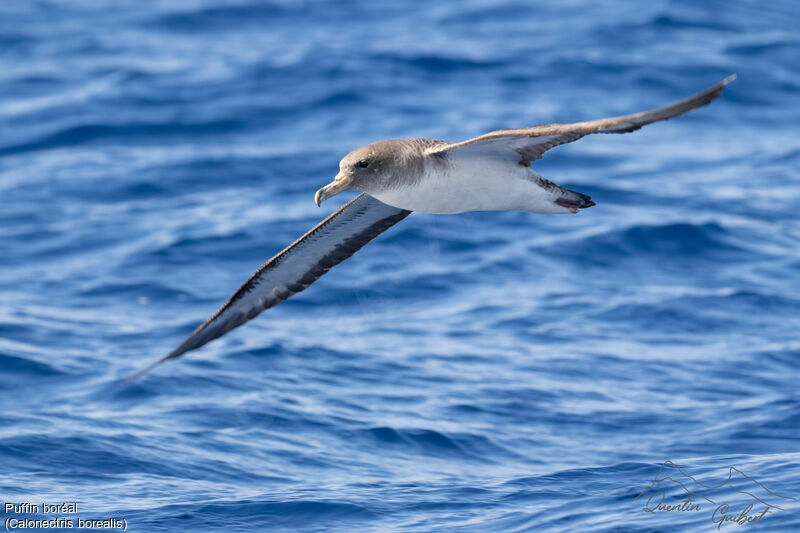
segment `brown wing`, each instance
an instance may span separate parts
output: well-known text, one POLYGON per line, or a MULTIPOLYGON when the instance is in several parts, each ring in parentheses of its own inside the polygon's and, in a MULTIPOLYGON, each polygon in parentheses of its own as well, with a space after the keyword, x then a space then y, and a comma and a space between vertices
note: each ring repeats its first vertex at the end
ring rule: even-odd
POLYGON ((569 124, 544 124, 526 128, 497 130, 466 141, 434 147, 429 153, 436 154, 443 154, 456 151, 464 155, 474 154, 484 156, 493 155, 518 158, 521 164, 526 166, 541 158, 546 151, 556 146, 575 141, 588 134, 599 133, 625 133, 637 130, 650 123, 673 118, 699 107, 705 106, 718 97, 726 86, 737 78, 734 73, 715 85, 703 91, 672 105, 649 111, 622 116, 569 124))
POLYGON ((411 211, 391 207, 368 195, 362 193, 336 211, 295 242, 265 263, 204 323, 195 330, 186 340, 170 353, 150 366, 126 379, 131 382, 166 360, 178 357, 187 352, 198 348, 252 319, 263 311, 278 304, 305 289, 336 265, 348 258, 378 235, 409 215, 411 211))

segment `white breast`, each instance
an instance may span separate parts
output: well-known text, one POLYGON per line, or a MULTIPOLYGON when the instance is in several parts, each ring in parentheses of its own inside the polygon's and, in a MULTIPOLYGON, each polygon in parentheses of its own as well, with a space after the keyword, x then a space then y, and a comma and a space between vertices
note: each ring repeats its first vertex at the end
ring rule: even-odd
POLYGON ((369 192, 372 196, 391 206, 421 212, 439 214, 451 214, 472 211, 517 210, 539 213, 564 213, 570 211, 555 204, 553 192, 542 188, 536 182, 537 175, 528 168, 514 162, 483 157, 459 157, 454 155, 448 156, 448 165, 429 165, 421 179, 409 187, 393 188, 385 191, 369 192))

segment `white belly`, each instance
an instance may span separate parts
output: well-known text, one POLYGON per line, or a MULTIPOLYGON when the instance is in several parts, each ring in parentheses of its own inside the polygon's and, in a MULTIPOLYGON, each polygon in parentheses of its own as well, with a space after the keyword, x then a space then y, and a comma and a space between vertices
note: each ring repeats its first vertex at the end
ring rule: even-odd
POLYGON ((412 186, 369 193, 374 197, 391 206, 414 211, 438 214, 451 214, 472 211, 515 210, 550 214, 572 212, 554 203, 557 197, 555 191, 543 189, 536 181, 537 175, 528 168, 511 162, 480 157, 450 157, 448 165, 430 166, 425 175, 412 186))

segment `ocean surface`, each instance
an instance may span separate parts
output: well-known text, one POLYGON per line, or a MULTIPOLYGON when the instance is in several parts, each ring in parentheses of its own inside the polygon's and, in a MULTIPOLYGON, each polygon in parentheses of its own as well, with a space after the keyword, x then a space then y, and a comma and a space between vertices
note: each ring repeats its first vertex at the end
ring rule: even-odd
POLYGON ((121 520, 130 531, 510 532, 535 531, 800 531, 800 5, 796 2, 660 1, 646 2, 418 2, 34 0, 0 2, 0 489, 6 526, 14 520, 121 520), (459 141, 501 127, 585 120, 651 109, 688 96, 735 72, 739 77, 713 105, 631 134, 595 136, 553 150, 533 166, 541 175, 593 197, 598 205, 568 217, 509 212, 437 216, 414 213, 302 293, 232 333, 125 386, 119 380, 166 354, 223 303, 258 266, 356 194, 346 193, 317 208, 313 193, 335 175, 339 158, 360 145, 385 138, 417 136, 459 141), (740 525, 719 519, 747 510, 762 518, 740 525), (74 511, 45 511, 42 504, 76 503, 74 511))

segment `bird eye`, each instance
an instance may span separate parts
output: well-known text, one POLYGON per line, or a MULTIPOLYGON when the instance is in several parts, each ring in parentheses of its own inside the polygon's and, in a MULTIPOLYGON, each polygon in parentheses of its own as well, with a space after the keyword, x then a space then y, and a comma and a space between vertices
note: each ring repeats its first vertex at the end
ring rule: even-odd
POLYGON ((357 163, 359 168, 367 168, 369 165, 369 161, 366 160, 362 160, 357 163))

